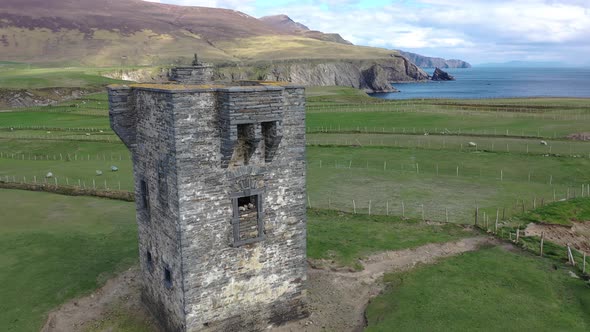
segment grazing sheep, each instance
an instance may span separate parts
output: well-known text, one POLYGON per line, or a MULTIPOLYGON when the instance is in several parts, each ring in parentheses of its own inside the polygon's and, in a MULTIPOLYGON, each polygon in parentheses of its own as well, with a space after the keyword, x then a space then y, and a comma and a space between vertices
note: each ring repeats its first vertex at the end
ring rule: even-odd
POLYGON ((477 147, 477 144, 474 142, 469 142, 468 145, 470 147, 477 147))
POLYGON ((111 166, 110 168, 112 172, 114 172, 118 171, 118 167, 114 166, 111 166))
POLYGON ((541 141, 540 142, 541 145, 545 145, 545 146, 549 144, 545 141, 543 140, 541 141))
POLYGON ((100 176, 104 173, 100 170, 96 170, 96 175, 98 176, 100 176))
POLYGON ((52 178, 54 176, 52 172, 48 172, 45 177, 48 178, 52 178))

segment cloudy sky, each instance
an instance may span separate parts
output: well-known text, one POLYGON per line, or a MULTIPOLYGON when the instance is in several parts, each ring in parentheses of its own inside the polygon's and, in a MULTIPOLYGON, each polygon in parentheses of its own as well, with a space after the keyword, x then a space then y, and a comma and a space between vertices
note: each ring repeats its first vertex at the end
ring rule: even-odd
POLYGON ((559 62, 590 65, 590 0, 388 0, 158 0, 148 0, 163 3, 236 9, 255 17, 278 14, 285 14, 315 30, 340 33, 344 38, 358 45, 365 45, 410 51, 426 55, 461 59, 477 64, 490 62, 521 61, 559 62))

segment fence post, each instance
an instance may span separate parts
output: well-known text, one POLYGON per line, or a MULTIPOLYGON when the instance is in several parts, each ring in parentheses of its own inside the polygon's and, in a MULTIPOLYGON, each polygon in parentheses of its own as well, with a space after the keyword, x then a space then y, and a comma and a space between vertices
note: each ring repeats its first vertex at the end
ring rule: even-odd
POLYGON ((494 233, 497 234, 498 227, 499 215, 499 208, 497 208, 497 210, 495 222, 495 229, 494 233))
POLYGON ((448 208, 445 207, 445 218, 447 223, 449 223, 448 208))
POLYGON ((404 201, 401 201, 402 213, 402 218, 405 218, 405 208, 404 201))
POLYGON ((353 205, 353 213, 356 214, 356 206, 354 198, 352 201, 353 205))
POLYGON ((541 232, 541 257, 543 257, 543 241, 545 241, 545 232, 541 232))
POLYGON ((369 200, 368 210, 368 214, 371 215, 371 200, 369 200))
POLYGON ((425 217, 424 204, 421 204, 422 218, 423 223, 425 221, 425 217))
POLYGON ((571 265, 574 266, 575 266, 575 262, 569 243, 567 246, 568 259, 571 265))

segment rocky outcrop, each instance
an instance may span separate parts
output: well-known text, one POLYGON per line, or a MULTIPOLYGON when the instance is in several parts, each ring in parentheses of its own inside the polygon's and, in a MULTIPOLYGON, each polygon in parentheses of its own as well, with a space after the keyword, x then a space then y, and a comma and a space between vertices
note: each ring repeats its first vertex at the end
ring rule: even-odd
POLYGON ((422 68, 471 68, 471 65, 465 61, 454 59, 447 60, 442 58, 436 57, 429 57, 414 53, 397 50, 400 54, 407 58, 418 66, 422 68))
POLYGON ((431 78, 432 81, 451 81, 456 79, 451 75, 444 71, 439 68, 436 68, 431 78))
POLYGON ((158 67, 153 68, 133 69, 122 69, 110 72, 101 73, 101 76, 119 80, 123 80, 137 82, 167 82, 170 75, 170 68, 158 67))
POLYGON ((100 91, 99 89, 73 88, 45 88, 41 89, 0 89, 0 108, 6 108, 40 106, 52 104, 66 100, 75 99, 89 93, 100 91))
POLYGON ((370 60, 324 61, 311 61, 285 62, 246 67, 225 67, 218 70, 219 78, 223 80, 240 80, 253 79, 262 80, 285 81, 308 86, 346 86, 364 90, 369 93, 376 92, 391 92, 398 91, 389 84, 395 82, 422 81, 428 80, 429 75, 416 66, 407 59, 399 55, 395 55, 388 59, 370 60))
MULTIPOLYGON (((283 81, 309 86, 346 86, 364 90, 369 93, 378 92, 393 92, 398 91, 390 85, 394 82, 425 81, 429 79, 429 75, 405 58, 396 54, 392 54, 391 58, 374 60, 327 60, 323 61, 319 60, 286 61, 278 62, 263 62, 249 65, 229 64, 216 68, 214 78, 221 81, 258 80, 283 81)), ((149 69, 123 70, 103 74, 111 78, 145 82, 151 82, 166 81, 170 70, 166 68, 149 69)))

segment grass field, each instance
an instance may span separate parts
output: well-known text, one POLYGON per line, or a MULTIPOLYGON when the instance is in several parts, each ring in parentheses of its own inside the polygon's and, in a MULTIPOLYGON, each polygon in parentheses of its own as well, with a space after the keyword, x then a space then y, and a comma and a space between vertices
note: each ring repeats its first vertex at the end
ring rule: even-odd
MULTIPOLYGON (((590 178, 585 171, 590 162, 590 146, 588 142, 563 139, 569 134, 584 131, 590 124, 590 109, 584 99, 513 99, 456 101, 446 100, 385 101, 372 98, 357 90, 339 87, 309 88, 307 125, 308 131, 308 153, 309 201, 312 207, 333 208, 351 212, 371 213, 390 214, 471 224, 476 206, 489 215, 501 207, 507 217, 522 210, 523 201, 526 209, 533 207, 535 201, 544 202, 578 195, 587 194, 590 178), (435 111, 422 111, 421 107, 443 107, 435 111), (321 112, 323 106, 329 108, 331 112, 321 112), (470 147, 468 142, 475 142, 478 147, 470 147)), ((109 128, 105 93, 52 106, 0 113, 0 159, 3 163, 0 175, 20 181, 41 181, 48 171, 56 174, 58 184, 72 184, 128 190, 132 189, 131 166, 128 152, 109 128), (121 171, 113 173, 107 171, 115 165, 121 171), (96 170, 103 171, 103 176, 96 177, 96 170)))
MULTIPOLYGON (((0 189, 0 209, 4 211, 0 223, 0 282, 11 287, 0 287, 0 324, 7 331, 31 331, 39 329, 47 312, 67 300, 87 293, 97 288, 111 276, 137 262, 137 248, 134 204, 112 200, 84 197, 75 197, 44 193, 0 189)), ((394 217, 351 215, 331 211, 311 210, 308 217, 308 252, 310 258, 333 260, 336 265, 360 268, 358 259, 379 251, 410 248, 429 243, 444 242, 475 234, 455 225, 429 225, 413 220, 402 220, 394 217)))
POLYGON ((92 291, 117 272, 137 262, 137 232, 135 224, 135 213, 133 203, 85 197, 73 197, 42 193, 0 189, 0 207, 2 214, 0 221, 0 282, 3 286, 0 290, 0 325, 4 331, 34 331, 39 330, 48 311, 69 299, 92 291))
MULTIPOLYGON (((548 205, 522 215, 523 211, 560 199, 589 195, 590 142, 566 140, 566 135, 585 131, 590 124, 588 100, 568 99, 523 99, 458 101, 446 100, 385 101, 372 99, 355 90, 331 87, 310 89, 307 118, 308 202, 310 206, 308 247, 309 257, 359 269, 358 259, 376 251, 401 249, 433 242, 450 241, 470 234, 457 225, 428 225, 417 221, 422 219, 472 224, 476 206, 482 223, 500 213, 502 225, 508 232, 531 221, 547 219, 557 223, 576 218, 585 219, 589 214, 583 202, 571 200, 558 207, 548 205), (478 147, 469 147, 469 142, 476 142, 478 147)), ((69 298, 88 292, 98 286, 105 277, 136 261, 133 204, 93 199, 58 196, 0 190, 0 204, 9 217, 0 219, 1 280, 16 287, 2 290, 0 326, 9 326, 9 331, 27 331, 38 327, 46 311, 69 298), (83 249, 69 256, 72 247, 83 249)), ((398 317, 390 314, 415 295, 414 305, 425 306, 424 318, 442 326, 449 323, 446 317, 456 318, 455 330, 488 322, 491 317, 508 315, 514 306, 493 306, 510 290, 514 289, 515 316, 523 315, 523 324, 537 324, 523 307, 537 300, 555 306, 558 313, 565 302, 572 311, 556 318, 543 307, 539 312, 553 319, 553 330, 576 330, 588 327, 588 313, 578 307, 588 299, 567 293, 577 287, 556 272, 548 271, 544 261, 499 250, 488 250, 417 271, 415 284, 404 283, 406 297, 395 295, 369 310, 370 329, 387 330, 398 317), (426 298, 439 306, 442 300, 435 297, 435 288, 417 289, 418 280, 444 282, 452 296, 463 286, 473 282, 473 290, 463 294, 452 314, 427 307, 426 298), (470 318, 471 303, 485 294, 490 297, 479 308, 490 308, 470 318), (534 280, 541 290, 531 290, 526 279, 534 280), (452 274, 462 269, 470 272, 459 278, 452 274), (520 272, 514 272, 513 267, 522 265, 520 272), (515 273, 514 283, 510 282, 510 273, 515 273)), ((129 190, 133 188, 132 167, 128 151, 109 128, 106 94, 102 93, 58 105, 0 112, 0 180, 20 182, 47 182, 52 184, 129 190), (110 172, 110 166, 118 166, 118 172, 110 172), (52 172, 54 177, 45 179, 46 172, 52 172)), ((548 245, 547 254, 562 260, 563 248, 548 245)), ((536 247, 538 238, 523 238, 524 246, 536 247)), ((400 325, 400 330, 425 327, 406 322, 400 325)))
POLYGON ((390 283, 387 291, 371 301, 367 309, 368 331, 466 331, 470 330, 493 331, 587 331, 590 327, 590 293, 587 285, 568 275, 567 270, 559 268, 555 269, 551 261, 495 247, 461 255, 430 266, 425 266, 406 273, 386 275, 385 279, 390 283))
POLYGON ((313 209, 308 211, 308 257, 311 258, 332 261, 333 265, 350 266, 361 270, 360 259, 372 253, 389 250, 397 250, 416 247, 424 244, 447 242, 474 235, 478 233, 453 224, 442 225, 421 223, 416 219, 402 219, 398 217, 381 216, 356 215, 328 210, 321 210, 313 209))
POLYGON ((114 83, 120 83, 121 81, 108 78, 98 75, 102 71, 108 72, 117 68, 84 68, 80 67, 66 68, 54 67, 56 68, 36 67, 24 64, 12 63, 0 65, 0 88, 21 89, 35 89, 53 87, 97 88, 114 83))

